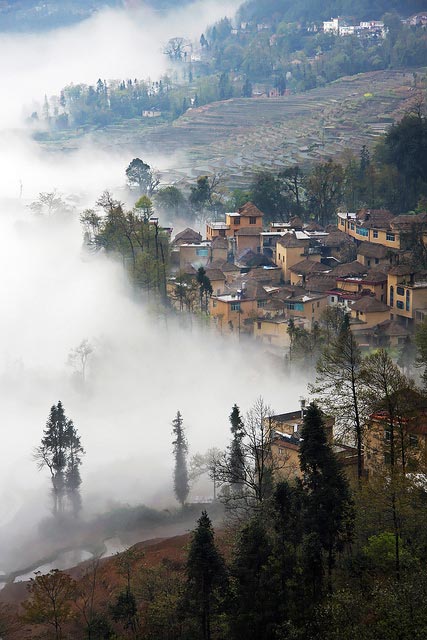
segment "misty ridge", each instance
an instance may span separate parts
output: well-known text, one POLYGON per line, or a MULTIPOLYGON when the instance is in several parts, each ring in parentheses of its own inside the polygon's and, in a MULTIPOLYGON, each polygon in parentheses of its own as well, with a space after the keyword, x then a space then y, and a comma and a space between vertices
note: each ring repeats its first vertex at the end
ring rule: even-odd
MULTIPOLYGON (((195 2, 160 17, 147 7, 130 11, 108 9, 75 26, 42 34, 3 34, 0 43, 0 70, 6 90, 0 108, 0 155, 1 175, 0 198, 0 232, 2 237, 0 294, 4 304, 0 318, 0 421, 3 426, 3 449, 8 452, 0 468, 1 503, 0 566, 10 570, 19 553, 20 540, 36 537, 38 523, 50 514, 49 474, 37 470, 32 451, 39 445, 50 407, 60 399, 78 429, 86 453, 82 468, 83 519, 100 513, 114 501, 165 507, 174 502, 172 487, 171 422, 178 409, 183 414, 191 454, 226 445, 229 437, 228 413, 234 402, 247 409, 260 394, 277 410, 292 409, 304 386, 301 380, 280 378, 258 348, 246 346, 244 358, 238 345, 195 326, 191 330, 181 327, 176 319, 158 313, 131 288, 121 264, 100 253, 85 252, 79 214, 107 189, 133 206, 132 198, 123 191, 125 167, 139 149, 103 149, 87 140, 66 154, 39 148, 24 125, 25 116, 42 93, 56 92, 67 82, 95 82, 98 77, 157 76, 167 69, 161 43, 180 32, 191 38, 199 34, 205 25, 236 9, 237 3, 195 2), (43 191, 58 191, 70 207, 68 214, 37 218, 28 206, 43 191), (75 371, 68 363, 69 353, 86 339, 94 349, 88 362, 84 388, 77 384, 75 371)), ((165 148, 145 158, 161 172, 180 161, 165 148)))

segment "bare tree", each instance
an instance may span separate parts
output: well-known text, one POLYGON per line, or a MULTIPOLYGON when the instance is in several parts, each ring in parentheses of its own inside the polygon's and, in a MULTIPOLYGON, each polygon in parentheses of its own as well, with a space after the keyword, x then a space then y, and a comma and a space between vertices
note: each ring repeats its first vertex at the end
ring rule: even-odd
POLYGON ((236 468, 229 448, 216 459, 211 469, 211 478, 215 477, 216 485, 224 487, 223 499, 228 506, 245 509, 259 509, 270 495, 275 474, 284 466, 284 462, 276 459, 272 454, 272 446, 274 435, 271 419, 273 413, 269 405, 265 404, 263 398, 259 397, 251 408, 246 414, 241 424, 241 477, 236 480, 236 468), (231 491, 230 485, 239 485, 239 491, 231 491))
POLYGON ((93 354, 94 350, 88 339, 84 339, 78 346, 71 350, 69 354, 67 363, 74 368, 75 372, 80 378, 83 384, 85 383, 86 379, 86 375, 88 363, 91 355, 93 354))

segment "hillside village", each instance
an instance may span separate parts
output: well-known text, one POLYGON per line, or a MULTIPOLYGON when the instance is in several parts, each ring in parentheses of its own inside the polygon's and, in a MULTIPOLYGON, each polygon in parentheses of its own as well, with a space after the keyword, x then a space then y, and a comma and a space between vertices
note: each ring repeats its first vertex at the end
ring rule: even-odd
MULTIPOLYGON (((288 222, 272 222, 264 229, 262 211, 249 202, 235 212, 225 214, 225 222, 206 222, 206 238, 189 228, 175 236, 172 247, 173 276, 169 279, 168 290, 175 306, 183 308, 183 284, 191 291, 191 283, 196 281, 198 268, 203 267, 212 285, 207 311, 220 333, 250 336, 278 355, 289 357, 292 333, 289 328, 291 322, 309 332, 326 320, 329 308, 339 308, 349 315, 351 328, 361 348, 383 347, 393 349, 401 347, 427 315, 427 274, 415 270, 411 265, 415 234, 421 233, 423 250, 427 242, 427 235, 424 229, 426 214, 393 216, 389 211, 363 209, 357 212, 338 212, 337 225, 323 228, 317 223, 304 223, 296 216, 288 222)), ((194 302, 185 308, 195 309, 194 302)))

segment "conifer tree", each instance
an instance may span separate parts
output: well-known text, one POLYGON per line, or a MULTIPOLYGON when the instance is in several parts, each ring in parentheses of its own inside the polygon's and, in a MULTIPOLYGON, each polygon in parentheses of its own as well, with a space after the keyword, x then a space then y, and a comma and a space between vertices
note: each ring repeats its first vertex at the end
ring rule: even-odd
POLYGON ((185 435, 181 413, 178 411, 175 418, 172 422, 174 439, 173 444, 175 460, 174 477, 174 489, 175 495, 180 504, 184 506, 188 497, 189 489, 189 481, 187 463, 188 446, 185 435))
POLYGON ((198 633, 196 637, 211 640, 211 634, 212 620, 214 616, 222 611, 223 599, 228 587, 228 579, 224 560, 215 545, 214 533, 210 519, 207 513, 203 511, 197 523, 197 527, 193 533, 186 568, 187 580, 184 598, 184 604, 187 611, 193 612, 196 616, 198 628, 198 633))
POLYGON ((239 407, 235 404, 230 415, 230 419, 232 438, 229 455, 230 479, 230 484, 233 491, 237 492, 241 489, 245 474, 245 468, 244 453, 242 443, 244 436, 244 425, 240 413, 239 407))
POLYGON ((72 421, 66 417, 61 400, 56 405, 52 405, 40 447, 35 450, 35 456, 40 469, 47 467, 51 475, 53 502, 53 514, 57 516, 62 514, 65 508, 64 499, 67 493, 73 506, 73 511, 76 515, 80 507, 80 498, 78 494, 78 490, 81 483, 79 468, 81 464, 81 457, 84 452, 79 437, 72 421))
POLYGON ((322 413, 316 404, 312 403, 307 409, 302 429, 300 451, 300 465, 302 473, 303 503, 303 541, 306 578, 314 602, 320 597, 323 583, 324 567, 323 555, 326 555, 326 560, 328 579, 328 588, 332 588, 332 570, 336 553, 345 539, 350 539, 352 530, 352 503, 348 484, 340 465, 327 441, 322 413))
POLYGON ((266 640, 274 637, 273 632, 274 626, 278 621, 279 610, 275 598, 277 592, 276 573, 272 571, 270 565, 272 549, 269 537, 261 518, 257 516, 249 521, 241 531, 232 570, 232 574, 235 581, 235 598, 231 625, 232 629, 232 637, 236 640, 266 640))

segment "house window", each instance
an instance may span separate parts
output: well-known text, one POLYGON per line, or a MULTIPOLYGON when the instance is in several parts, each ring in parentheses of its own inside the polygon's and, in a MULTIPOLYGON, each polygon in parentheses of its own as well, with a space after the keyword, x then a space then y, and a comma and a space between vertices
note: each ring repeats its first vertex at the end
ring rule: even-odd
POLYGON ((235 302, 231 303, 231 311, 237 312, 240 311, 240 302, 235 302))
POLYGON ((256 224, 257 220, 256 216, 250 216, 249 219, 249 224, 253 225, 256 224))
POLYGON ((396 307, 401 310, 405 309, 404 308, 404 303, 402 301, 398 300, 396 303, 396 307))
POLYGON ((379 259, 377 258, 375 258, 375 264, 379 264, 379 259))
POLYGON ((368 259, 367 262, 367 266, 370 267, 371 263, 370 259, 368 259))
POLYGON ((340 225, 344 226, 345 224, 344 220, 342 219, 340 219, 340 225))
POLYGON ((225 229, 220 229, 219 232, 219 236, 224 237, 225 237, 226 233, 225 235, 225 229))
POLYGON ((257 322, 257 329, 260 330, 261 330, 261 326, 262 326, 261 322, 257 322))
POLYGON ((401 296, 405 295, 404 294, 404 289, 405 288, 398 286, 396 290, 397 294, 401 296))
POLYGON ((392 286, 390 286, 390 292, 389 299, 390 299, 389 303, 392 308, 394 305, 394 287, 392 286))
POLYGON ((378 238, 378 230, 373 230, 373 238, 378 238))
POLYGON ((321 307, 320 306, 320 302, 318 300, 317 304, 317 308, 321 307))
POLYGON ((257 308, 264 308, 266 305, 266 300, 258 300, 257 303, 257 308))
POLYGON ((334 303, 335 301, 335 297, 333 296, 331 296, 331 302, 334 303))
POLYGON ((385 428, 387 429, 384 429, 384 441, 389 442, 391 441, 391 430, 389 428, 385 428))
POLYGON ((352 223, 350 224, 351 230, 354 230, 354 223, 352 223))
POLYGON ((208 257, 209 252, 208 248, 199 248, 197 249, 196 250, 196 255, 199 257, 208 257))
POLYGON ((214 298, 212 301, 212 304, 214 308, 217 306, 217 302, 214 298))
POLYGON ((387 232, 386 235, 386 240, 389 241, 394 242, 395 240, 395 234, 390 232, 387 232))
POLYGON ((361 227, 360 226, 357 230, 357 234, 362 236, 367 237, 369 234, 368 229, 361 227))
POLYGON ((240 225, 240 217, 235 217, 234 220, 234 224, 236 225, 240 225))
POLYGON ((408 289, 406 292, 406 311, 410 312, 410 292, 408 289))

